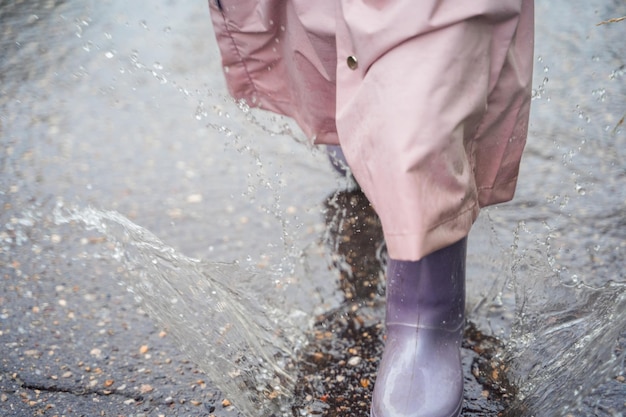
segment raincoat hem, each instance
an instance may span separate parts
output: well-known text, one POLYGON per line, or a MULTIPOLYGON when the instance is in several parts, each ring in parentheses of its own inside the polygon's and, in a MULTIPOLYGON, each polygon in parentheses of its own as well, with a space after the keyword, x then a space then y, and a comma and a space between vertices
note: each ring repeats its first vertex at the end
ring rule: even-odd
POLYGON ((478 202, 474 202, 471 206, 455 215, 444 220, 429 228, 425 234, 419 233, 384 233, 388 252, 394 260, 405 260, 416 261, 433 252, 448 246, 453 239, 455 242, 465 237, 469 234, 472 225, 479 215, 480 209, 478 202))

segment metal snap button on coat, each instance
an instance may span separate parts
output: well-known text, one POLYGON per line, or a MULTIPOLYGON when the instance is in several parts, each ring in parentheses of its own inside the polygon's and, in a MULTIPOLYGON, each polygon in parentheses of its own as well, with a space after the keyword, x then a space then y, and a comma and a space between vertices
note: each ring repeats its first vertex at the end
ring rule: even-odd
POLYGON ((349 68, 353 70, 357 69, 358 65, 358 62, 356 57, 352 55, 347 58, 347 64, 349 68))

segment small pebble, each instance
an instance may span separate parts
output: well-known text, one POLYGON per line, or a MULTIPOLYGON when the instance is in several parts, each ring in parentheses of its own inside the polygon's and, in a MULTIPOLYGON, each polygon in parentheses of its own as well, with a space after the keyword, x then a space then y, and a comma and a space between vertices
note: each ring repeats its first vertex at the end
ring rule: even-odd
POLYGON ((353 356, 348 360, 347 364, 351 366, 357 366, 359 365, 361 361, 361 357, 357 356, 353 356))

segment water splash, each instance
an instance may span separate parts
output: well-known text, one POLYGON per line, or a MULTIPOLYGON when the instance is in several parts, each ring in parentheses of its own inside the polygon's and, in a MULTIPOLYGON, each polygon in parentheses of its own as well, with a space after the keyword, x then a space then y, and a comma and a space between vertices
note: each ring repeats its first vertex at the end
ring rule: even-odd
MULTIPOLYGON (((516 298, 516 311, 510 339, 503 360, 510 366, 508 372, 518 390, 517 397, 506 415, 510 417, 525 416, 582 415, 595 405, 586 403, 590 395, 599 387, 614 379, 623 372, 626 352, 619 344, 626 330, 626 282, 609 281, 600 286, 588 285, 584 276, 564 282, 550 262, 549 245, 544 248, 526 248, 513 255, 512 282, 516 298)), ((608 409, 604 415, 622 416, 621 411, 608 409)))
POLYGON ((64 207, 60 204, 54 211, 55 223, 59 225, 80 223, 89 230, 95 230, 103 235, 111 244, 111 256, 124 266, 124 283, 142 304, 150 316, 168 329, 180 347, 235 404, 245 416, 275 416, 287 414, 294 389, 296 368, 294 364, 297 354, 305 342, 306 315, 298 311, 288 313, 276 307, 276 300, 259 298, 258 292, 252 291, 255 283, 269 281, 259 276, 259 272, 241 268, 238 264, 208 262, 186 257, 165 244, 147 230, 133 223, 117 212, 88 208, 64 207))

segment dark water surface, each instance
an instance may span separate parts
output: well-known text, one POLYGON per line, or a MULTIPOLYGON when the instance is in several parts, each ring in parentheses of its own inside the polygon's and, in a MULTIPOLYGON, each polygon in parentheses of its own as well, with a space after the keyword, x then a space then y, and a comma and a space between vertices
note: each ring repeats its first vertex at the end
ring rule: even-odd
MULTIPOLYGON (((3 353, 29 347, 37 333, 24 330, 34 307, 58 304, 62 290, 94 282, 122 293, 131 286, 130 303, 138 303, 176 338, 176 347, 193 358, 211 379, 229 392, 247 392, 251 399, 230 397, 234 404, 254 415, 255 396, 271 400, 269 407, 291 403, 284 398, 296 390, 294 414, 365 415, 382 341, 383 248, 375 216, 359 194, 346 190, 347 181, 336 176, 322 151, 312 148, 290 120, 251 111, 227 97, 205 2, 164 2, 146 4, 112 1, 0 1, 0 270, 2 277, 0 340, 3 353), (235 368, 223 372, 216 360, 223 340, 224 363, 235 368), (270 356, 252 359, 240 354, 243 347, 270 356), (214 263, 234 261, 239 264, 219 267, 214 263), (256 317, 246 324, 252 308, 256 317)), ((618 0, 570 1, 537 1, 537 34, 533 108, 530 136, 515 201, 483 212, 470 237, 468 292, 469 317, 479 330, 467 329, 464 353, 467 385, 464 415, 557 416, 620 416, 625 414, 624 352, 626 333, 626 138, 623 119, 626 114, 626 21, 597 26, 601 21, 626 15, 626 3, 618 0)), ((235 411, 221 407, 187 412, 229 415, 235 411)), ((71 337, 93 350, 93 341, 78 331, 71 337)), ((10 362, 3 362, 1 385, 10 377, 10 362)), ((106 308, 118 312, 125 301, 115 301, 106 308)), ((3 385, 3 396, 15 393, 3 385)))

